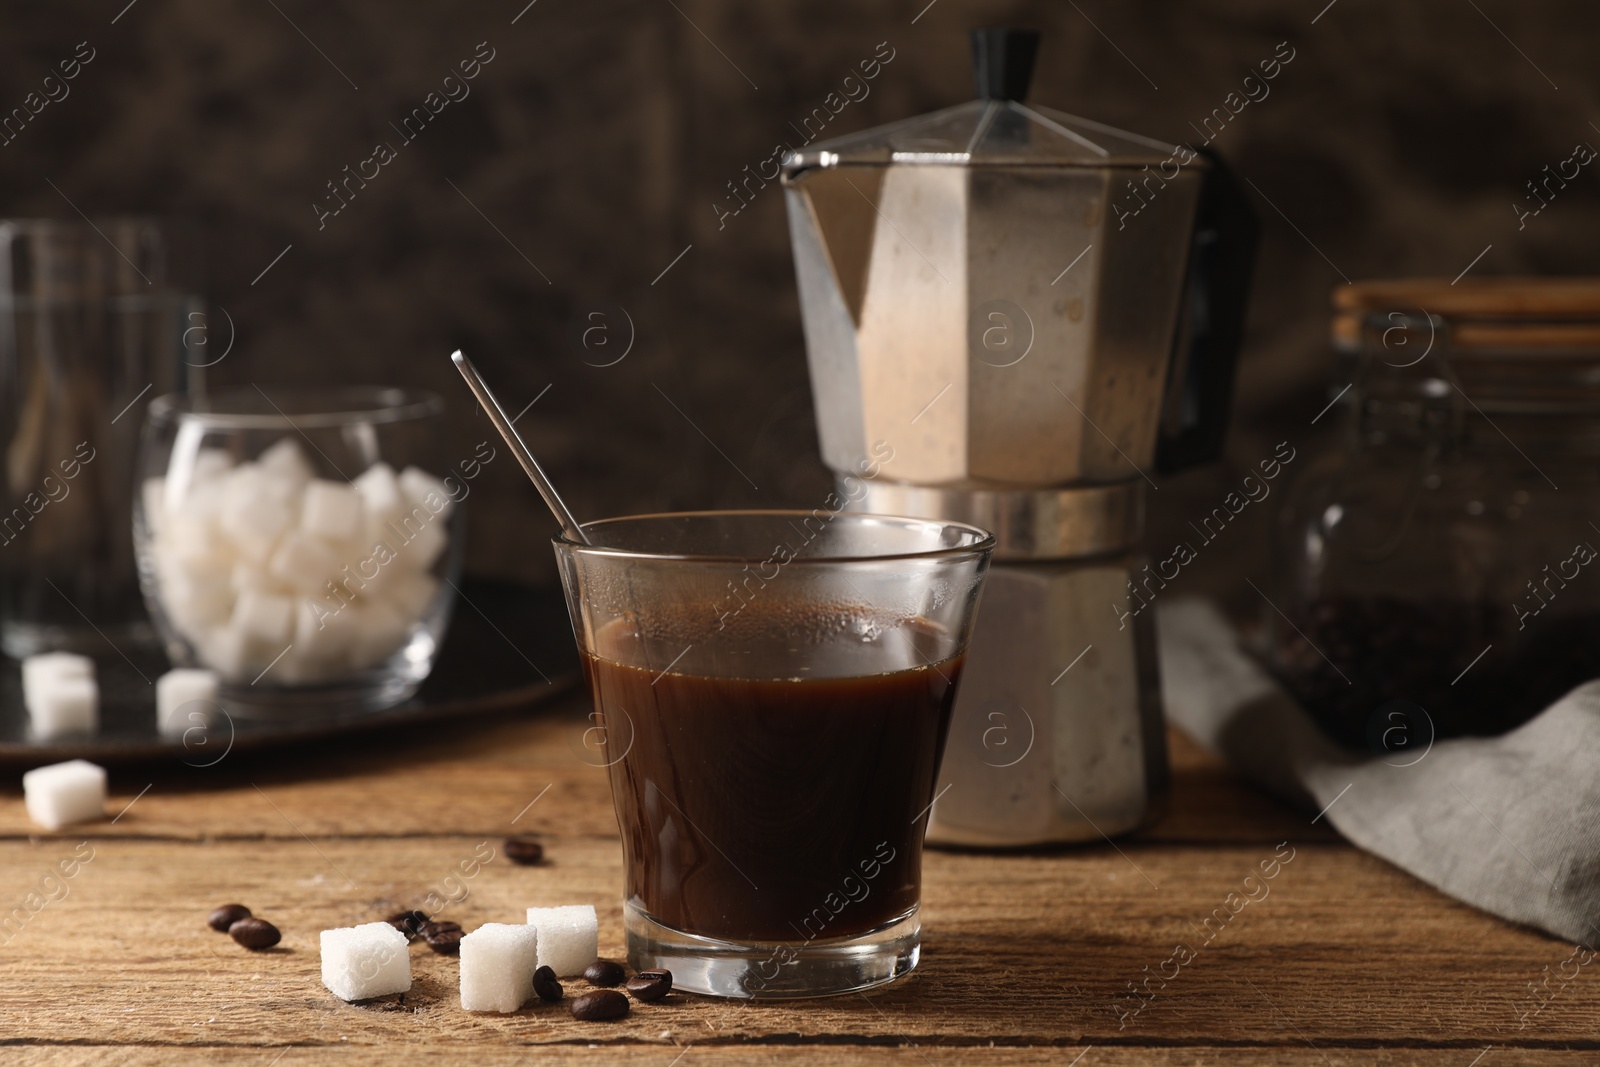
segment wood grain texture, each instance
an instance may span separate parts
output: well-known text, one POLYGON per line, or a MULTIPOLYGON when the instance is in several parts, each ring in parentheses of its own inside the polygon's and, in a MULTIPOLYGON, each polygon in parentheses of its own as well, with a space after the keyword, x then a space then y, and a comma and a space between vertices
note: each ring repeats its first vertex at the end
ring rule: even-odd
POLYGON ((603 954, 621 955, 620 856, 603 773, 581 759, 582 704, 500 721, 445 741, 434 736, 307 752, 281 766, 247 761, 121 777, 112 813, 149 788, 119 819, 50 835, 29 828, 16 796, 0 800, 0 920, 21 906, 26 922, 0 938, 0 1061, 25 1063, 314 1062, 337 1051, 351 1062, 399 1062, 420 1048, 495 1064, 528 1055, 666 1065, 690 1043, 684 1062, 848 1061, 1069 1063, 1088 1044, 1092 1063, 1466 1063, 1491 1044, 1485 1064, 1591 1062, 1599 1056, 1600 971, 1560 967, 1572 947, 1474 912, 1336 839, 1322 824, 1251 791, 1194 746, 1175 736, 1173 813, 1131 840, 1053 852, 1001 855, 932 851, 926 861, 924 961, 915 976, 885 991, 797 1004, 736 1003, 676 994, 615 1024, 578 1024, 559 1009, 536 1007, 506 1017, 467 1014, 458 1009, 456 960, 413 946, 414 991, 363 1005, 342 1004, 320 986, 316 933, 451 895, 456 866, 486 840, 495 850, 512 826, 542 835, 550 863, 517 868, 496 854, 442 913, 470 928, 484 921, 517 921, 528 904, 594 901, 600 909, 603 954), (203 925, 210 908, 237 899, 284 930, 279 949, 251 954, 203 925), (94 850, 53 901, 45 877, 60 859, 94 850), (1264 861, 1292 853, 1268 883, 1243 882, 1264 861), (1146 986, 1153 998, 1135 998, 1128 985, 1165 972, 1146 986), (1549 981, 1535 1001, 1528 984, 1549 981), (1194 957, 1173 963, 1178 944, 1194 957))

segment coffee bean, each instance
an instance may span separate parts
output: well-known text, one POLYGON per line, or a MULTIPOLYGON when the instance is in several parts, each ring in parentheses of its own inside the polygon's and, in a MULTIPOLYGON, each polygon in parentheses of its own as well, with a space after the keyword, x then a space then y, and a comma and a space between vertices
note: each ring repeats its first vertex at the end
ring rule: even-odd
POLYGON ((569 1006, 570 1013, 576 1019, 583 1021, 605 1021, 619 1019, 627 1015, 630 1009, 627 998, 615 990, 603 989, 590 992, 574 999, 569 1006))
POLYGON ((238 944, 253 950, 266 949, 278 944, 281 939, 280 931, 272 924, 261 919, 252 917, 237 919, 228 929, 228 933, 238 944))
POLYGON ((627 980, 627 989, 634 998, 643 1002, 652 1002, 660 1000, 668 994, 672 987, 672 975, 670 971, 661 969, 638 971, 633 977, 627 980))
POLYGON ((595 986, 612 987, 622 984, 627 978, 626 971, 622 965, 610 960, 597 960, 586 968, 583 975, 586 980, 595 986))
POLYGON ((459 953, 460 942, 463 936, 463 930, 459 924, 448 921, 430 921, 421 925, 418 932, 432 949, 439 954, 454 955, 459 953))
POLYGON ((398 913, 389 917, 385 921, 407 935, 408 940, 414 940, 419 934, 422 926, 430 921, 427 913, 419 910, 413 910, 398 913))
POLYGON ((541 966, 536 969, 533 978, 533 989, 541 1000, 552 1002, 561 1000, 564 994, 563 988, 557 979, 553 969, 548 966, 541 966))
POLYGON ((535 865, 543 862, 544 850, 542 844, 528 837, 509 837, 504 841, 503 849, 505 856, 517 865, 535 865))
POLYGON ((222 905, 213 911, 208 918, 208 924, 210 928, 218 932, 227 933, 234 922, 251 916, 251 909, 241 904, 234 903, 222 905))

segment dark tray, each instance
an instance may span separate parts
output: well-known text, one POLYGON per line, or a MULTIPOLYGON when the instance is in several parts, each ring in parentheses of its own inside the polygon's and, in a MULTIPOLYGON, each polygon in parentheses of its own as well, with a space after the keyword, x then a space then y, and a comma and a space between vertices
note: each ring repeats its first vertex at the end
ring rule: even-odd
POLYGON ((28 736, 28 717, 23 704, 20 664, 0 657, 0 763, 38 765, 79 757, 101 763, 169 758, 196 766, 210 766, 231 751, 261 748, 350 732, 459 718, 544 701, 569 689, 581 679, 571 626, 560 589, 534 589, 500 581, 463 581, 449 628, 432 673, 411 699, 384 710, 319 713, 316 707, 301 705, 292 718, 267 719, 227 714, 204 730, 192 730, 182 738, 163 736, 156 728, 154 681, 169 666, 159 650, 124 649, 132 663, 109 646, 95 657, 101 700, 99 733, 37 742, 28 736))

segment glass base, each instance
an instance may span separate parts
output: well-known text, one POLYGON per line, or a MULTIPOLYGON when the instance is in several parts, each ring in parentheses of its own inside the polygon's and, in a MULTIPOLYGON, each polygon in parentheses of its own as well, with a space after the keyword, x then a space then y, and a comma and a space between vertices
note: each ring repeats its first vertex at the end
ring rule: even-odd
POLYGON ((920 958, 920 922, 916 908, 882 927, 853 937, 761 943, 734 943, 681 932, 658 923, 631 900, 623 903, 629 965, 638 970, 660 968, 672 971, 674 990, 717 996, 750 999, 788 999, 830 996, 872 988, 898 979, 914 970, 920 958))
POLYGON ((148 652, 160 647, 156 632, 148 621, 138 621, 102 624, 97 630, 93 625, 78 626, 37 623, 9 619, 0 624, 0 650, 17 661, 39 653, 63 651, 93 656, 115 656, 125 648, 132 652, 148 652))

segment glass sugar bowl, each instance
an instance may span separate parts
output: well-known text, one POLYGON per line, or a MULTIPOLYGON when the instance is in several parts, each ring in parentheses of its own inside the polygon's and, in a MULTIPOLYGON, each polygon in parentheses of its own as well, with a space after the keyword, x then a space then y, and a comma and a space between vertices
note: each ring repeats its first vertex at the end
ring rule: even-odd
POLYGON ((1284 516, 1278 603, 1289 619, 1269 613, 1272 661, 1280 677, 1329 733, 1347 744, 1390 752, 1437 737, 1498 734, 1529 719, 1574 687, 1600 675, 1600 298, 1600 279, 1507 278, 1450 284, 1422 280, 1360 283, 1335 290, 1334 342, 1348 369, 1347 429, 1340 449, 1311 464, 1294 484, 1284 516))
POLYGON ((447 625, 463 554, 464 498, 485 457, 476 455, 448 470, 439 447, 443 402, 434 394, 393 388, 352 387, 320 390, 256 389, 206 397, 163 396, 149 405, 138 463, 141 482, 134 509, 134 539, 140 582, 148 609, 173 666, 210 668, 219 674, 228 708, 276 715, 381 708, 408 698, 429 673, 447 625))

